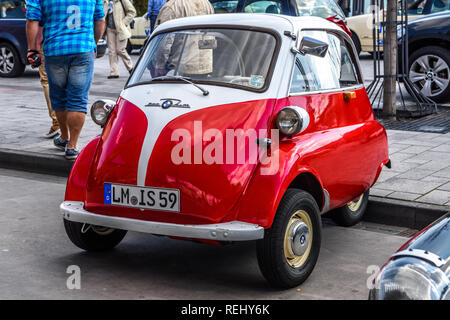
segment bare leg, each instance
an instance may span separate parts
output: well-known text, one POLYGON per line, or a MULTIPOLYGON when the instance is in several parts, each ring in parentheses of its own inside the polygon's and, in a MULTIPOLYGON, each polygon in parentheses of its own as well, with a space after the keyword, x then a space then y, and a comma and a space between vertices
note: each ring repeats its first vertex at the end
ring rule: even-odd
POLYGON ((79 137, 84 124, 86 115, 84 112, 72 111, 67 111, 67 123, 70 134, 69 144, 68 142, 67 148, 70 149, 76 148, 79 137))
POLYGON ((65 110, 61 111, 55 111, 56 117, 58 121, 60 128, 61 134, 61 138, 65 140, 69 140, 69 131, 67 119, 67 111, 65 110))

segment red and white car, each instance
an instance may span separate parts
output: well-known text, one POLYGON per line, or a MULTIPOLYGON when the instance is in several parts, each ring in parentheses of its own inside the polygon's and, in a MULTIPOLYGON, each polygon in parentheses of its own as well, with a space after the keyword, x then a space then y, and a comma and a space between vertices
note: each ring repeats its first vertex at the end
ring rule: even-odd
POLYGON ((219 244, 241 241, 257 240, 257 256, 262 273, 273 286, 288 288, 302 283, 312 271, 318 258, 321 241, 321 214, 332 210, 331 216, 342 225, 352 225, 360 220, 367 205, 369 188, 375 183, 384 165, 389 165, 386 131, 375 119, 363 83, 356 52, 350 37, 336 24, 317 17, 295 17, 260 14, 230 14, 191 17, 169 21, 156 29, 117 102, 99 100, 90 108, 93 119, 104 131, 83 149, 74 165, 67 184, 65 200, 60 206, 68 236, 80 248, 93 251, 113 248, 122 240, 128 230, 219 244))

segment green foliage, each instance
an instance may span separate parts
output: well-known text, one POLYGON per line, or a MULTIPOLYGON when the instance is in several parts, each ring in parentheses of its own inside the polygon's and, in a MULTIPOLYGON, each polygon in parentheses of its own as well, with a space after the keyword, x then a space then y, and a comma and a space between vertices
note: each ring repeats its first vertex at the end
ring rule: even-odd
POLYGON ((137 12, 137 17, 144 15, 147 11, 148 5, 148 0, 132 0, 133 4, 137 12))

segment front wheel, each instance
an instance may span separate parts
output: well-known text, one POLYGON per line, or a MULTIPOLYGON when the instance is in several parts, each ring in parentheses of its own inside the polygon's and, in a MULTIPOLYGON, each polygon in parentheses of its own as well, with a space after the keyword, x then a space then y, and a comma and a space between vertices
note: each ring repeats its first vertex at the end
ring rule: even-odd
POLYGON ((90 225, 71 221, 64 219, 64 224, 66 232, 70 240, 78 247, 87 251, 105 251, 113 248, 118 245, 125 236, 128 231, 90 225))
POLYGON ((348 203, 344 206, 336 209, 330 212, 329 215, 333 221, 337 224, 341 226, 347 227, 352 226, 361 221, 367 207, 369 196, 369 190, 368 190, 362 194, 356 199, 348 203))
POLYGON ((321 221, 319 209, 313 197, 308 193, 299 189, 288 189, 286 193, 283 197, 278 208, 271 228, 267 229, 263 239, 257 241, 257 255, 259 266, 263 275, 272 286, 280 288, 289 288, 294 287, 304 282, 310 275, 317 261, 319 254, 321 242, 321 221))

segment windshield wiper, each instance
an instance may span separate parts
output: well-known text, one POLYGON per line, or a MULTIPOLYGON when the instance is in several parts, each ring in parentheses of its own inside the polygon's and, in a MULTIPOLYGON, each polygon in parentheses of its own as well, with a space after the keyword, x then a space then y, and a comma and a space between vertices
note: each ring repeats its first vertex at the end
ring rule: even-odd
POLYGON ((192 79, 187 77, 179 76, 174 76, 166 75, 164 76, 160 76, 152 79, 152 81, 155 80, 181 80, 194 86, 200 90, 203 94, 205 96, 209 95, 209 91, 192 82, 192 79))

